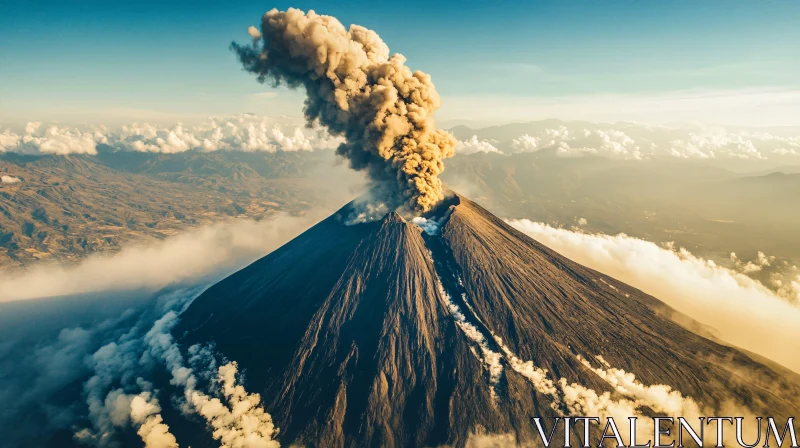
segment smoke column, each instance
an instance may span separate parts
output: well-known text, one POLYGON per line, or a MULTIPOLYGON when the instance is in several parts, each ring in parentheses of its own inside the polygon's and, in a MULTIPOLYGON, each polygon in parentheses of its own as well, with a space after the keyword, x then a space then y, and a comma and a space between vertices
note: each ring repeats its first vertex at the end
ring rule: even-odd
POLYGON ((455 140, 448 132, 435 128, 432 115, 440 105, 440 98, 429 76, 421 71, 412 72, 405 64, 406 58, 399 54, 389 55, 389 48, 374 31, 354 24, 347 30, 336 18, 291 8, 286 11, 271 10, 263 16, 260 32, 252 26, 248 31, 253 39, 252 45, 243 46, 233 43, 232 48, 247 71, 256 75, 259 82, 296 88, 304 87, 307 95, 304 112, 308 124, 321 123, 333 135, 344 136, 346 141, 337 148, 337 153, 347 159, 353 169, 366 171, 382 196, 392 207, 404 205, 415 214, 427 211, 443 198, 442 185, 438 176, 444 169, 443 160, 454 154, 455 140))

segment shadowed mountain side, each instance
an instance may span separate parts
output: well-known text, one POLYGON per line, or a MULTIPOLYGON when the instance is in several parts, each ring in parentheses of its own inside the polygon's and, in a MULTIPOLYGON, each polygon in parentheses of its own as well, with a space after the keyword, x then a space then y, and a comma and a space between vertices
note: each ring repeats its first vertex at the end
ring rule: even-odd
POLYGON ((473 202, 460 197, 460 202, 442 229, 442 236, 452 250, 466 289, 480 318, 523 358, 571 380, 595 387, 598 379, 575 361, 575 353, 587 359, 600 355, 613 366, 635 374, 645 384, 667 384, 706 405, 717 408, 733 397, 755 410, 761 410, 770 415, 794 415, 798 407, 792 400, 800 391, 797 384, 734 348, 719 344, 689 331, 669 318, 671 309, 657 299, 612 278, 573 262, 514 229, 473 202), (759 381, 751 381, 754 373, 759 381), (775 393, 789 390, 794 393, 775 393))

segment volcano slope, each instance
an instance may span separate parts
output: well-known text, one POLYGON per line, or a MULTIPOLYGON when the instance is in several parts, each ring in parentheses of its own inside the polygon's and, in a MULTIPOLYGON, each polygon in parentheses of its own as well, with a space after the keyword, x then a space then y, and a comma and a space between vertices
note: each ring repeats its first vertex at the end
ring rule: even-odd
POLYGON ((272 253, 206 290, 183 314, 174 332, 181 344, 214 343, 218 351, 245 370, 248 389, 261 393, 266 407, 280 429, 280 443, 322 447, 464 446, 472 434, 504 434, 522 446, 539 438, 531 416, 581 415, 625 419, 630 415, 727 415, 716 412, 733 409, 783 418, 798 414, 794 398, 800 395, 796 380, 779 366, 762 364, 744 353, 696 334, 670 320, 671 309, 655 298, 565 258, 515 230, 473 202, 455 194, 422 228, 393 213, 378 221, 353 225, 342 224, 352 210, 352 203, 272 253))

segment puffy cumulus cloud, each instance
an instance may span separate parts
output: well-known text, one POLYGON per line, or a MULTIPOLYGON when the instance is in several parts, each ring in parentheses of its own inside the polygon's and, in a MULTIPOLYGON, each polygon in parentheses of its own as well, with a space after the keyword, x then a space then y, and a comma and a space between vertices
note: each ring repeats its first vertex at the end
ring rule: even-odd
POLYGON ((9 184, 21 182, 21 179, 17 177, 7 175, 3 175, 1 176, 0 177, 0 183, 5 183, 9 184))
POLYGON ((595 129, 591 130, 585 129, 570 130, 563 127, 556 129, 546 129, 539 135, 535 136, 525 135, 512 141, 512 147, 519 152, 533 151, 547 147, 556 147, 558 155, 570 157, 586 154, 600 154, 611 157, 626 159, 642 159, 643 157, 638 146, 634 140, 624 132, 612 129, 606 130, 595 129))
POLYGON ((697 257, 684 249, 675 250, 672 246, 661 247, 653 243, 621 234, 614 236, 570 231, 523 219, 508 221, 511 225, 558 252, 582 264, 618 279, 656 297, 673 308, 699 322, 715 328, 722 340, 776 361, 800 373, 800 327, 790 323, 800 321, 800 307, 741 272, 720 266, 712 261, 697 257))
POLYGON ((184 152, 189 150, 210 151, 224 150, 229 151, 308 151, 330 149, 337 147, 343 140, 329 135, 325 130, 318 128, 306 128, 299 120, 283 119, 276 119, 251 115, 239 115, 234 117, 213 118, 201 124, 187 128, 179 124, 170 129, 161 129, 145 124, 135 124, 123 126, 116 146, 129 148, 136 151, 170 153, 184 152))
POLYGON ((760 271, 765 267, 769 267, 776 257, 772 256, 768 256, 762 252, 758 250, 756 260, 744 262, 734 253, 730 253, 730 258, 736 268, 737 269, 746 274, 760 271))
MULTIPOLYGON (((762 159, 766 158, 756 147, 756 139, 751 138, 746 134, 730 132, 723 128, 708 128, 696 133, 691 133, 687 139, 672 141, 669 150, 671 155, 681 158, 712 158, 729 157, 745 159, 762 159)), ((763 138, 766 134, 761 134, 763 138)))
POLYGON ((488 153, 501 153, 489 140, 479 140, 477 136, 475 134, 466 141, 458 141, 455 149, 456 153, 461 154, 488 153))
POLYGON ((118 254, 93 256, 76 265, 39 264, 19 273, 4 275, 0 280, 0 302, 5 301, 50 297, 102 291, 112 291, 140 288, 155 290, 174 283, 196 280, 224 273, 257 259, 297 235, 316 221, 315 217, 294 217, 279 215, 262 221, 243 220, 216 224, 172 236, 149 245, 131 246, 122 249, 118 254))
POLYGON ((789 273, 773 272, 770 276, 770 282, 777 288, 777 292, 779 296, 784 298, 797 305, 800 306, 800 276, 795 273, 789 273))
POLYGON ((512 139, 510 143, 510 150, 515 153, 532 152, 547 148, 556 148, 558 155, 567 157, 588 154, 600 154, 616 158, 633 159, 642 159, 643 155, 638 145, 634 139, 623 131, 612 129, 584 129, 579 127, 569 128, 565 125, 557 128, 546 128, 536 133, 528 133, 512 139))
POLYGON ((96 146, 100 143, 109 143, 102 127, 87 128, 82 129, 56 125, 43 126, 37 122, 30 122, 25 127, 24 133, 20 135, 13 132, 9 129, 3 130, 0 134, 0 152, 13 152, 31 154, 54 154, 58 155, 73 154, 96 154, 96 146))
POLYGON ((534 137, 528 134, 525 134, 521 136, 512 140, 511 147, 514 152, 534 152, 542 147, 540 138, 534 137))
POLYGON ((511 148, 512 152, 534 152, 547 147, 555 146, 560 142, 571 139, 570 131, 564 126, 552 129, 548 128, 534 135, 525 134, 511 140, 511 148))
POLYGON ((624 132, 616 130, 594 130, 584 136, 591 141, 592 137, 599 140, 599 150, 604 153, 623 158, 637 159, 641 159, 642 155, 636 142, 624 132))
POLYGON ((18 146, 22 138, 20 135, 13 133, 11 130, 7 129, 0 132, 0 152, 5 152, 9 150, 18 146))
POLYGON ((185 131, 182 124, 178 124, 172 129, 162 131, 163 135, 159 136, 158 130, 156 136, 150 143, 150 140, 135 140, 131 141, 132 148, 138 151, 149 152, 176 153, 184 152, 194 148, 199 148, 203 143, 191 133, 185 131))

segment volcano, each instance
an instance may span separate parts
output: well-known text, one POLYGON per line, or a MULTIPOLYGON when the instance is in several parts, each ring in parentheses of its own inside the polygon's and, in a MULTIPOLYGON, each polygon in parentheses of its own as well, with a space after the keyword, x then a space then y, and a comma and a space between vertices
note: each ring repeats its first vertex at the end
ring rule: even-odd
POLYGON ((345 222, 354 209, 353 202, 272 253, 209 288, 188 307, 174 333, 182 344, 213 343, 219 352, 245 370, 247 389, 260 393, 265 407, 280 429, 280 444, 316 447, 384 447, 464 446, 476 435, 504 434, 510 444, 526 445, 540 439, 531 418, 612 413, 615 408, 631 406, 642 415, 683 415, 720 410, 733 403, 758 415, 791 416, 799 409, 792 399, 800 394, 795 374, 774 363, 714 340, 702 327, 647 294, 561 256, 518 231, 473 202, 455 194, 424 219, 406 220, 394 212, 377 221, 346 226, 345 222))

